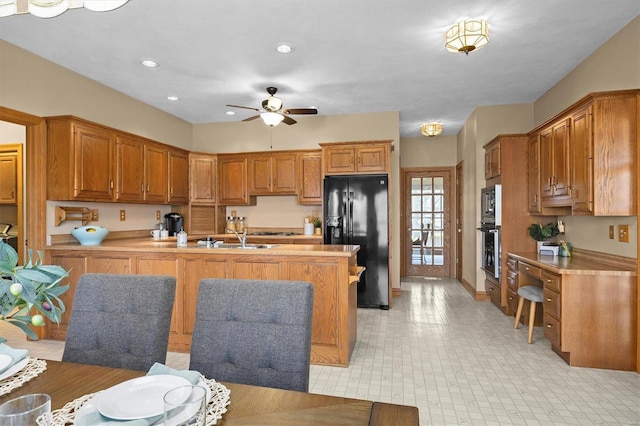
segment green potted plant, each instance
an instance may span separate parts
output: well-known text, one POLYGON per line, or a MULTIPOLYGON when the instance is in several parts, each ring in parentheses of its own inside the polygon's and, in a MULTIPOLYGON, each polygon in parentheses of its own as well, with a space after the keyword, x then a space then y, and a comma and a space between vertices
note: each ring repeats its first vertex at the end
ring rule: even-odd
POLYGON ((529 234, 533 239, 537 241, 537 251, 540 251, 539 247, 545 244, 545 240, 546 241, 556 236, 560 233, 557 225, 553 223, 549 223, 543 226, 544 225, 537 223, 533 223, 528 228, 529 234))
MULTIPOLYGON (((68 276, 68 272, 58 265, 42 265, 42 253, 38 251, 38 259, 33 259, 32 250, 28 250, 27 263, 23 266, 18 266, 18 253, 9 245, 0 241, 0 320, 19 327, 30 339, 38 340, 37 336, 31 326, 43 326, 46 318, 55 323, 59 323, 66 306, 59 297, 70 288, 59 284, 68 276)), ((0 337, 0 343, 7 340, 0 337)))

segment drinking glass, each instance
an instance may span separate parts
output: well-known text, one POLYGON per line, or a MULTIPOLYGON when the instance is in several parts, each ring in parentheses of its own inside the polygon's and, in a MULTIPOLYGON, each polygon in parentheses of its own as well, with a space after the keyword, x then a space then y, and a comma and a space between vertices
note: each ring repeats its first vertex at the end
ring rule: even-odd
POLYGON ((51 420, 51 400, 49 395, 45 394, 28 394, 8 401, 0 405, 0 425, 5 426, 11 426, 34 425, 46 426, 50 424, 51 420))
POLYGON ((164 397, 164 422, 165 426, 181 426, 185 425, 194 426, 206 426, 206 413, 207 397, 206 389, 201 386, 189 386, 180 387, 167 392, 164 397))

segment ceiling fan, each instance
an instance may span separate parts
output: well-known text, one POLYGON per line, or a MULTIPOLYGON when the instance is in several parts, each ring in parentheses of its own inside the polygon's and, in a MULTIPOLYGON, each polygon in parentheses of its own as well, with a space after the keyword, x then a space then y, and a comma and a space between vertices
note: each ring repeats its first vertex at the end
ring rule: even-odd
POLYGON ((261 117, 266 124, 272 127, 282 122, 288 125, 295 124, 297 121, 290 117, 291 114, 295 115, 302 114, 317 114, 317 108, 296 108, 282 109, 283 103, 281 99, 275 96, 278 89, 275 87, 268 87, 266 89, 270 96, 266 99, 262 101, 262 108, 257 108, 235 105, 225 105, 229 107, 247 109, 260 112, 260 114, 243 119, 242 121, 250 121, 261 117))

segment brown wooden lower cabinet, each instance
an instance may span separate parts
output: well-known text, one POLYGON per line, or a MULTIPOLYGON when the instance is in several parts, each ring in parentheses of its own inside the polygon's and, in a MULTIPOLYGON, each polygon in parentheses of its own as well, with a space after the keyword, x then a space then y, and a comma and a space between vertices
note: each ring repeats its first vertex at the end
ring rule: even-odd
POLYGON ((82 273, 109 273, 169 275, 178 277, 169 344, 169 351, 189 352, 195 317, 195 311, 199 283, 202 278, 230 278, 307 281, 314 285, 314 303, 311 360, 313 364, 347 366, 356 340, 357 286, 348 278, 357 272, 356 257, 357 251, 327 255, 317 254, 324 246, 304 246, 292 245, 283 247, 282 254, 263 255, 232 250, 195 248, 191 249, 137 250, 130 248, 91 249, 78 247, 73 249, 51 248, 46 250, 47 262, 59 265, 71 272, 68 282, 71 288, 62 298, 67 307, 60 325, 49 325, 40 337, 61 340, 65 338, 70 314, 73 309, 73 296, 78 279, 82 273), (307 251, 309 247, 316 247, 316 252, 307 251))
POLYGON ((635 259, 615 260, 609 255, 612 264, 605 260, 606 254, 576 250, 571 258, 552 256, 541 256, 534 253, 509 253, 510 260, 518 261, 518 285, 543 285, 543 315, 536 314, 536 319, 541 316, 544 335, 551 344, 552 349, 570 365, 574 366, 635 371, 637 359, 637 311, 636 304, 637 296, 635 259))

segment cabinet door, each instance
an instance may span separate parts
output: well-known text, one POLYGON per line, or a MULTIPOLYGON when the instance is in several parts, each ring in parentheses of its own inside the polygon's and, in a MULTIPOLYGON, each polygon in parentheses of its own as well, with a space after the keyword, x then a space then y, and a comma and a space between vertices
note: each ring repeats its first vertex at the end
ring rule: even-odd
POLYGON ((141 202, 144 198, 144 145, 137 140, 122 136, 118 136, 116 145, 117 181, 117 185, 116 200, 121 201, 141 202))
POLYGON ((328 174, 342 174, 353 173, 356 171, 355 166, 355 149, 351 147, 349 148, 336 148, 330 147, 324 149, 325 173, 328 174))
POLYGON ((196 204, 211 205, 215 204, 216 198, 216 181, 217 159, 216 155, 197 155, 190 158, 190 199, 192 204, 196 204))
POLYGON ((259 155, 252 155, 248 157, 248 177, 249 193, 253 195, 259 195, 270 194, 272 190, 272 160, 270 154, 261 154, 259 155))
POLYGON ((296 190, 296 155, 293 153, 280 153, 271 155, 272 173, 272 192, 282 194, 295 194, 296 190))
POLYGON ((218 156, 218 205, 249 205, 249 200, 247 178, 247 161, 246 157, 226 157, 218 156))
MULTIPOLYGON (((145 181, 145 201, 152 203, 165 203, 167 199, 167 152, 163 147, 151 145, 145 145, 144 165, 145 181)), ((184 173, 184 170, 178 170, 177 173, 184 173)), ((173 183, 171 187, 180 186, 173 183)), ((180 187, 184 193, 184 188, 180 187)), ((184 167, 182 163, 179 164, 184 167)))
POLYGON ((189 197, 189 161, 187 155, 177 152, 169 151, 168 156, 169 167, 168 168, 169 177, 168 202, 172 204, 187 204, 189 197))
POLYGON ((485 155, 485 180, 487 180, 500 176, 500 143, 496 143, 486 148, 485 155))
POLYGON ((539 135, 538 140, 540 159, 540 174, 541 178, 540 185, 541 194, 542 198, 548 198, 553 197, 553 190, 552 177, 554 172, 553 169, 553 136, 552 128, 543 130, 539 135))
POLYGON ((592 122, 592 108, 590 106, 579 111, 572 116, 571 137, 571 164, 572 180, 571 195, 573 204, 572 209, 572 214, 593 214, 593 145, 592 122))
POLYGON ((528 144, 527 182, 528 186, 528 211, 531 213, 541 213, 540 186, 540 153, 539 140, 536 134, 529 139, 528 144))
POLYGON ((554 197, 568 196, 571 183, 570 166, 569 133, 568 120, 564 120, 553 127, 553 177, 554 197))
POLYGON ((388 155, 386 146, 373 146, 371 147, 360 147, 356 148, 357 162, 356 171, 362 173, 382 172, 387 172, 387 159, 388 155))
POLYGON ((317 205, 322 204, 322 180, 321 157, 321 152, 316 153, 305 153, 299 155, 298 164, 299 169, 298 192, 298 204, 313 204, 317 205))
POLYGON ((0 155, 0 204, 17 204, 17 157, 13 154, 8 155, 0 155))
POLYGON ((115 136, 112 131, 79 123, 75 123, 73 127, 74 157, 74 181, 73 196, 74 200, 101 201, 114 201, 114 168, 115 136))

